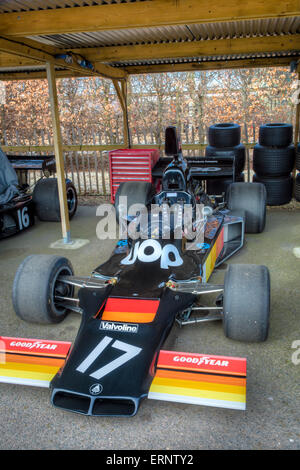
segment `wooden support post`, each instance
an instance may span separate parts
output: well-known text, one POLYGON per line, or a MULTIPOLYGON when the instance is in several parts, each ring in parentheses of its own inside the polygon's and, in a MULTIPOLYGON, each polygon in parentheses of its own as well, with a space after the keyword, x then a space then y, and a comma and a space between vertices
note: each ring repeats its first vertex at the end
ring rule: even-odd
POLYGON ((127 80, 123 80, 120 82, 117 80, 113 80, 113 82, 123 113, 123 125, 124 143, 127 149, 131 147, 128 117, 127 96, 127 80))
MULTIPOLYGON (((296 110, 295 129, 295 146, 296 146, 300 139, 299 136, 299 129, 300 111, 300 93, 298 93, 298 102, 296 106, 296 110)), ((298 67, 298 75, 297 73, 298 83, 297 87, 299 90, 300 84, 300 64, 298 67)))
MULTIPOLYGON (((295 127, 294 132, 294 143, 296 149, 297 145, 300 139, 299 134, 300 111, 300 93, 298 93, 297 98, 298 101, 296 105, 295 127)), ((297 70, 298 70, 297 77, 298 81, 297 86, 297 90, 300 86, 300 65, 299 63, 297 70)), ((296 168, 296 161, 294 167, 292 174, 293 178, 294 178, 294 184, 295 186, 296 168)))
POLYGON ((62 232, 64 243, 71 243, 70 234, 70 227, 66 191, 66 185, 64 171, 64 163, 62 141, 59 116, 57 92, 54 63, 47 62, 46 65, 49 93, 51 108, 52 122, 54 141, 54 150, 56 163, 57 177, 61 219, 62 232))

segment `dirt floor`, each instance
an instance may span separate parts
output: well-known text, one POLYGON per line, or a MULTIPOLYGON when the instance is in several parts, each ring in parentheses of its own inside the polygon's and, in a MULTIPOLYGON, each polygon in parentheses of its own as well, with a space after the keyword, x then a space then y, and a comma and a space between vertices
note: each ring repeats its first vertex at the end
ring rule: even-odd
MULTIPOLYGON (((300 339, 300 294, 299 287, 300 259, 295 257, 292 249, 300 245, 300 210, 273 209, 268 211, 266 229, 263 234, 247 235, 245 247, 228 262, 233 263, 251 263, 268 265, 271 275, 271 318, 269 339, 263 344, 243 344, 225 338, 221 323, 217 322, 181 328, 174 326, 164 348, 180 351, 246 357, 248 366, 247 397, 247 408, 246 412, 226 409, 145 400, 134 418, 102 418, 88 417, 60 410, 52 407, 48 390, 0 383, 0 449, 152 449, 190 450, 203 449, 300 449, 300 365, 299 361, 300 355, 292 346, 300 339)), ((26 256, 36 253, 54 253, 49 244, 62 237, 59 223, 38 222, 28 231, 0 242, 0 335, 5 336, 73 341, 80 323, 80 317, 72 313, 61 323, 52 327, 26 323, 16 317, 12 307, 11 294, 13 279, 18 266, 26 256)), ((76 274, 89 274, 92 269, 108 258, 114 245, 113 240, 101 241, 96 238, 96 226, 100 219, 96 215, 96 207, 81 205, 71 224, 71 238, 89 239, 90 243, 78 250, 60 250, 59 254, 66 256, 71 260, 76 274)), ((211 278, 211 282, 222 283, 224 276, 224 268, 216 271, 211 278)))

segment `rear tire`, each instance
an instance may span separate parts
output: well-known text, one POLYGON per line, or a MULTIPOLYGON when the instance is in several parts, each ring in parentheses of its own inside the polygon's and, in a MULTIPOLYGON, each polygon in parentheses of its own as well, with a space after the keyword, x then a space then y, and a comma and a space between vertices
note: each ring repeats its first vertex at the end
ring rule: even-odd
POLYGON ((247 183, 234 183, 229 186, 226 194, 227 206, 229 210, 244 210, 246 214, 245 225, 245 233, 260 233, 265 229, 266 215, 266 190, 263 184, 245 182, 247 183))
MULTIPOLYGON (((34 188, 33 199, 36 214, 41 221, 55 221, 53 222, 61 221, 59 198, 57 180, 56 178, 46 178, 38 181, 34 188)), ((76 213, 78 201, 76 189, 70 180, 66 180, 66 188, 69 218, 70 220, 76 213)))
POLYGON ((64 257, 53 255, 31 255, 24 259, 17 271, 14 279, 12 296, 13 306, 17 316, 26 321, 44 324, 48 324, 61 322, 67 314, 66 308, 59 306, 55 298, 55 294, 73 296, 73 288, 57 280, 58 276, 63 275, 73 275, 73 269, 69 260, 64 257))
POLYGON ((118 224, 119 222, 120 200, 121 197, 126 196, 127 198, 127 209, 134 204, 142 204, 146 206, 150 201, 154 193, 154 189, 151 183, 145 182, 138 182, 128 181, 120 184, 118 188, 116 193, 114 207, 115 205, 116 217, 118 224))
POLYGON ((233 340, 249 342, 261 342, 267 339, 269 327, 270 301, 270 280, 269 271, 267 266, 234 264, 230 265, 225 275, 223 309, 223 325, 225 336, 233 340))

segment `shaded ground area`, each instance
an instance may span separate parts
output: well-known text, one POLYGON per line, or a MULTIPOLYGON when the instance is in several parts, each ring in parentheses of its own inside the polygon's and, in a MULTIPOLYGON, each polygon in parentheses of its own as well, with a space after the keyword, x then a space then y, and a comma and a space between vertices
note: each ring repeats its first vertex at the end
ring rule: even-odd
MULTIPOLYGON (((300 338, 300 260, 293 255, 293 248, 300 245, 300 211, 285 211, 274 209, 268 212, 267 226, 263 234, 247 236, 246 245, 230 262, 264 264, 270 268, 272 293, 271 327, 268 342, 261 344, 244 344, 225 339, 220 322, 179 328, 175 324, 164 348, 182 351, 248 357, 247 412, 189 405, 160 402, 152 400, 144 401, 137 415, 132 418, 92 418, 62 411, 51 407, 48 390, 0 384, 0 449, 226 449, 300 449, 300 365, 294 365, 291 359, 293 352, 292 343, 300 338)), ((26 255, 37 253, 54 253, 49 247, 50 243, 61 237, 59 224, 37 222, 35 227, 24 233, 0 242, 0 335, 63 340, 74 340, 80 321, 79 316, 71 313, 63 323, 53 326, 43 326, 26 323, 16 317, 12 308, 11 297, 12 282, 17 268, 26 255)), ((87 274, 110 255, 115 241, 99 241, 96 237, 96 226, 99 220, 96 216, 96 207, 80 207, 71 224, 72 237, 89 239, 90 243, 78 251, 60 250, 59 254, 67 256, 71 261, 77 274, 87 274)), ((212 282, 222 283, 225 269, 220 269, 212 275, 212 282)))

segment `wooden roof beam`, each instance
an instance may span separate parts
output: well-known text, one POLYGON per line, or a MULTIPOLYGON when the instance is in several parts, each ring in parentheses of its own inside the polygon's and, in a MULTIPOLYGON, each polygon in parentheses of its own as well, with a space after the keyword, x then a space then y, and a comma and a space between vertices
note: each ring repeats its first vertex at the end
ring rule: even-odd
POLYGON ((267 53, 300 50, 300 34, 288 35, 244 38, 193 41, 162 43, 158 44, 99 47, 95 48, 75 49, 70 49, 75 53, 80 54, 84 54, 87 59, 96 62, 104 62, 113 63, 131 61, 135 61, 177 58, 198 57, 258 53, 267 53))
MULTIPOLYGON (((126 78, 126 73, 122 69, 118 69, 102 64, 93 64, 92 62, 93 69, 83 67, 77 63, 77 59, 74 55, 72 62, 56 57, 60 54, 64 54, 63 50, 49 46, 24 38, 18 38, 17 40, 10 37, 2 37, 0 39, 0 52, 14 55, 28 59, 45 63, 47 62, 52 63, 56 66, 71 70, 77 73, 83 73, 87 76, 101 76, 107 78, 116 79, 120 80, 126 78)), ((82 59, 85 56, 81 56, 82 59)))
POLYGON ((298 57, 289 56, 291 57, 268 58, 246 59, 215 61, 196 62, 190 63, 188 62, 176 64, 168 64, 146 65, 142 66, 136 65, 124 67, 126 71, 129 75, 138 74, 169 73, 176 72, 188 72, 206 70, 220 70, 227 69, 250 68, 279 67, 288 67, 292 61, 300 61, 300 53, 298 57))
POLYGON ((272 0, 252 0, 248 2, 229 0, 222 2, 218 0, 166 0, 153 0, 149 1, 120 4, 99 5, 91 6, 8 13, 1 14, 0 29, 0 34, 15 36, 47 35, 97 31, 152 27, 159 26, 235 21, 267 18, 290 17, 300 15, 300 0, 288 0, 276 2, 272 0))
MULTIPOLYGON (((299 57, 295 56, 283 57, 274 57, 251 59, 244 59, 221 61, 214 61, 194 62, 190 63, 188 62, 176 64, 167 64, 149 65, 141 66, 137 65, 129 66, 124 69, 129 75, 136 74, 168 73, 177 72, 183 72, 207 70, 219 70, 226 69, 270 67, 288 67, 292 61, 299 61, 298 67, 300 67, 300 53, 299 57)), ((15 80, 42 79, 46 79, 46 71, 24 71, 20 72, 12 71, 4 73, 3 74, 0 69, 0 80, 8 81, 15 80)), ((78 73, 68 70, 56 70, 56 78, 65 78, 86 77, 85 72, 78 73)))

